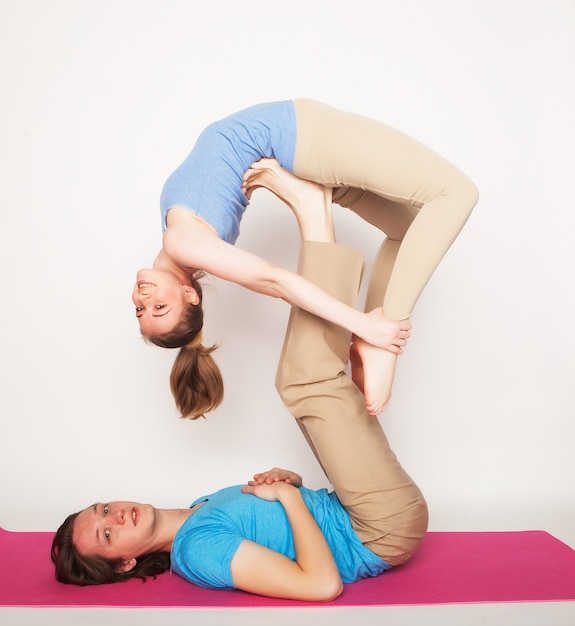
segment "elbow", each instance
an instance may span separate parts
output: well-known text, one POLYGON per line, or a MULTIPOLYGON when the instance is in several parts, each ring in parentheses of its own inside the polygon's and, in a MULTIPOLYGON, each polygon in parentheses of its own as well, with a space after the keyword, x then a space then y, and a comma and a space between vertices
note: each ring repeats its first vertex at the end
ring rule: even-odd
POLYGON ((270 297, 281 299, 289 303, 283 290, 282 284, 276 280, 272 278, 268 277, 263 277, 258 280, 258 286, 255 290, 261 293, 270 297))
POLYGON ((340 577, 338 575, 337 582, 334 581, 334 584, 328 598, 327 597, 327 601, 332 601, 336 599, 342 594, 344 587, 340 577))
POLYGON ((343 591, 343 584, 339 575, 338 574, 325 578, 318 587, 313 601, 326 602, 332 601, 338 598, 343 591))

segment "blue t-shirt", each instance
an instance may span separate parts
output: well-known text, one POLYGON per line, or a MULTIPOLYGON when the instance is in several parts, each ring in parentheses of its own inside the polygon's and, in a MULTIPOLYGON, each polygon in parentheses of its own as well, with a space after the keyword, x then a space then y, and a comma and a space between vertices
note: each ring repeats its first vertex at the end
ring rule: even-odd
MULTIPOLYGON (((232 486, 197 500, 191 506, 204 501, 203 505, 188 518, 175 536, 171 553, 172 570, 188 581, 203 587, 225 589, 233 589, 234 585, 231 573, 231 560, 244 538, 260 544, 295 560, 295 551, 292 531, 283 506, 278 502, 268 502, 253 495, 241 493, 241 486, 232 486)), ((300 491, 304 500, 327 540, 344 583, 353 582, 361 578, 378 575, 391 567, 363 545, 351 525, 349 516, 339 501, 335 493, 322 489, 315 491, 302 487, 300 491)))
POLYGON ((193 149, 184 161, 168 178, 161 193, 160 203, 163 229, 165 229, 167 212, 171 207, 178 206, 189 209, 212 225, 223 240, 234 244, 239 234, 239 225, 248 202, 241 188, 243 175, 252 163, 263 158, 274 158, 287 170, 292 171, 295 151, 296 135, 296 124, 294 104, 292 100, 255 105, 211 124, 201 133, 193 149))

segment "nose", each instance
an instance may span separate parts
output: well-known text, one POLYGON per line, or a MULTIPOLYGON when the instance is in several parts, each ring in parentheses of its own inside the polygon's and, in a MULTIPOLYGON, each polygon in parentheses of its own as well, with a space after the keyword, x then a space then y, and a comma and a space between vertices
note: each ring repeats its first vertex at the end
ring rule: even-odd
POLYGON ((113 513, 112 517, 115 523, 119 525, 123 525, 125 522, 125 509, 121 508, 120 509, 116 509, 113 513))
POLYGON ((132 295, 132 301, 135 306, 141 306, 147 301, 151 298, 152 294, 148 292, 142 292, 140 289, 136 288, 132 295))

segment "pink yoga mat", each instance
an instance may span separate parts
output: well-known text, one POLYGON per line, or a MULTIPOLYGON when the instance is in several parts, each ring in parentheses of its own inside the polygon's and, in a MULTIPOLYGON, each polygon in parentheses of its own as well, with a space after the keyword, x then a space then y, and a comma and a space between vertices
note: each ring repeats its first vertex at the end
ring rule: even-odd
MULTIPOLYGON (((376 578, 362 580, 346 586, 342 595, 329 606, 421 605, 494 602, 557 601, 575 600, 575 551, 546 532, 540 531, 516 532, 430 532, 414 557, 405 565, 388 571, 376 578)), ((265 598, 238 591, 220 591, 201 589, 168 572, 148 581, 132 580, 125 583, 83 588, 60 584, 55 581, 49 553, 53 533, 33 532, 11 532, 0 529, 0 553, 3 560, 0 577, 0 606, 88 607, 233 607, 310 606, 317 604, 265 598)))

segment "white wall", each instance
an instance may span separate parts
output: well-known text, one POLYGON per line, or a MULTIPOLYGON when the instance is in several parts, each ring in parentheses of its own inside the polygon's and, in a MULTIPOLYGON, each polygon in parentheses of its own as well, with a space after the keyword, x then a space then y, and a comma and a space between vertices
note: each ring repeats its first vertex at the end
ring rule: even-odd
MULTIPOLYGON (((571 231, 575 87, 575 5, 569 1, 525 2, 521 0, 289 0, 205 0, 0 0, 0 249, 1 259, 0 526, 15 530, 54 530, 66 514, 98 500, 127 498, 180 507, 206 491, 248 479, 252 473, 275 464, 299 470, 313 488, 326 484, 272 384, 289 306, 214 279, 207 295, 207 339, 223 344, 217 354, 227 382, 226 404, 204 421, 179 420, 167 384, 173 353, 143 344, 129 298, 136 268, 151 264, 160 244, 159 193, 165 178, 183 158, 206 123, 259 101, 306 96, 380 119, 410 133, 461 166, 480 186, 481 202, 417 304, 412 340, 399 365, 392 404, 381 420, 400 458, 429 498, 432 530, 546 529, 575 546, 575 415, 573 393, 574 256, 571 231)), ((293 216, 272 196, 261 191, 248 211, 238 244, 294 268, 299 240, 293 216)), ((364 249, 370 262, 379 242, 376 232, 336 207, 341 242, 364 249)))

